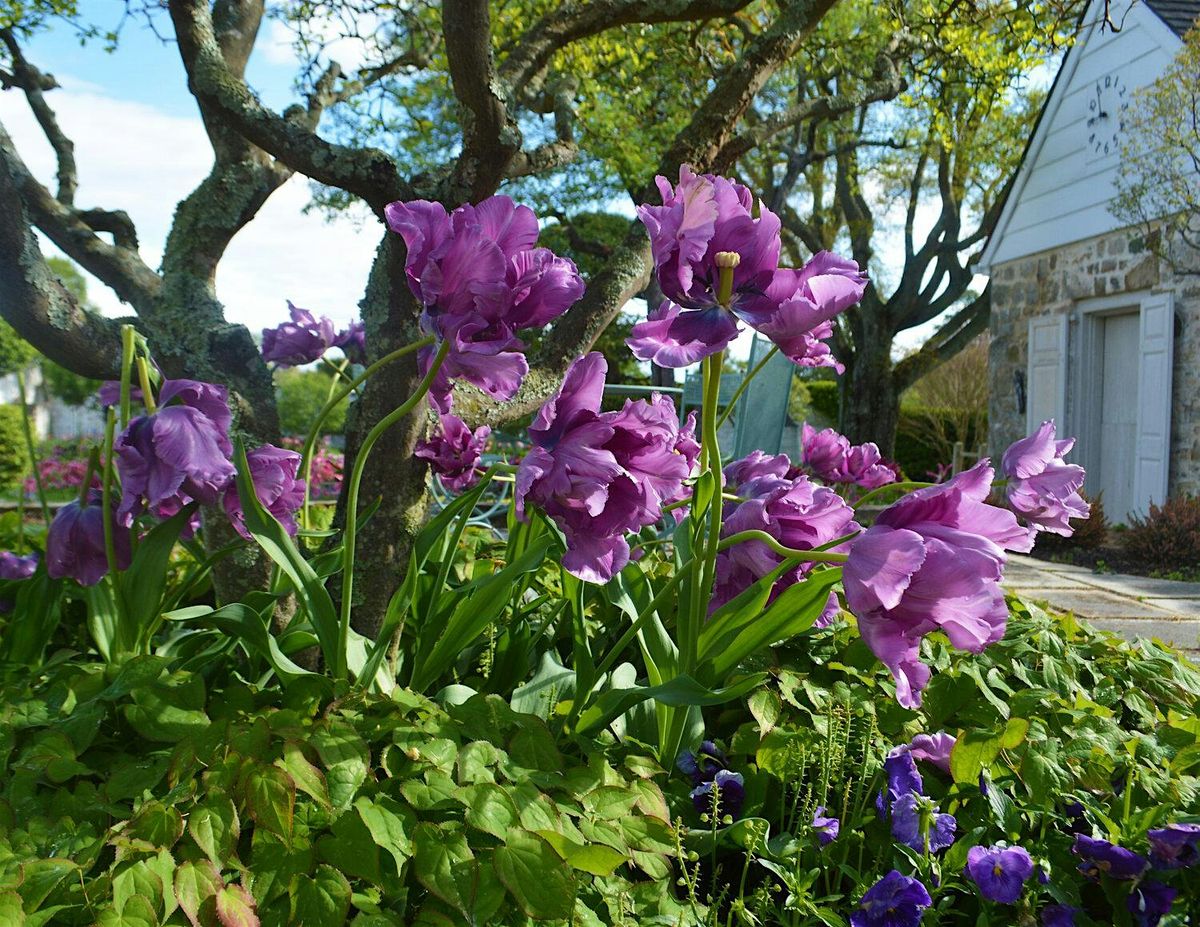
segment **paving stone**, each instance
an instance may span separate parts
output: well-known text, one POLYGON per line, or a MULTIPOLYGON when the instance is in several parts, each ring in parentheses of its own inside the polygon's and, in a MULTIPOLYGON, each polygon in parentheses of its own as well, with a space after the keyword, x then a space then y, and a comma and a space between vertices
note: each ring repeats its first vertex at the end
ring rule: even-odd
POLYGON ((1084 582, 1072 576, 1058 574, 1038 573, 1019 573, 1015 574, 1006 569, 1001 583, 1006 588, 1032 591, 1070 589, 1087 590, 1092 588, 1084 582))
POLYGON ((1027 557, 1023 557, 1019 556, 1010 556, 1009 561, 1010 565, 1018 565, 1037 570, 1041 572, 1045 571, 1053 573, 1071 574, 1092 575, 1092 568, 1073 564, 1057 563, 1027 557))
POLYGON ((1154 606, 1164 610, 1178 617, 1200 620, 1200 599, 1186 598, 1182 599, 1160 598, 1144 599, 1145 604, 1154 606))
POLYGON ((1140 598, 1162 598, 1183 599, 1194 598, 1200 600, 1200 583, 1183 582, 1124 574, 1092 574, 1080 579, 1087 584, 1119 594, 1140 598))
POLYGON ((1181 649, 1192 650, 1200 649, 1200 621, 1178 621, 1143 619, 1099 618, 1088 622, 1096 628, 1116 633, 1130 640, 1140 638, 1149 639, 1154 638, 1181 649))
POLYGON ((1155 605, 1096 589, 1072 589, 1058 590, 1046 589, 1044 594, 1036 595, 1038 599, 1046 601, 1052 608, 1061 611, 1069 611, 1084 619, 1099 618, 1170 618, 1172 613, 1155 605))

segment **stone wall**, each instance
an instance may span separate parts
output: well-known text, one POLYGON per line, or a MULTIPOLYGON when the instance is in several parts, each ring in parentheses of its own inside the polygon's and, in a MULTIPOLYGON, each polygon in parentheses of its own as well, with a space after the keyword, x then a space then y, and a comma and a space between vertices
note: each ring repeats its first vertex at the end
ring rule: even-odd
MULTIPOLYGON (((1029 318, 1038 315, 1070 313, 1078 301, 1159 287, 1173 290, 1176 316, 1172 414, 1172 452, 1169 482, 1170 493, 1200 495, 1200 274, 1178 272, 1143 248, 1140 231, 1125 229, 996 266, 992 275, 991 345, 989 363, 989 445, 994 456, 1026 433, 1025 416, 1018 411, 1014 382, 1015 371, 1026 371, 1029 318)), ((1072 404, 1068 379, 1068 408, 1072 404)), ((1200 258, 1194 259, 1200 272, 1200 258)))

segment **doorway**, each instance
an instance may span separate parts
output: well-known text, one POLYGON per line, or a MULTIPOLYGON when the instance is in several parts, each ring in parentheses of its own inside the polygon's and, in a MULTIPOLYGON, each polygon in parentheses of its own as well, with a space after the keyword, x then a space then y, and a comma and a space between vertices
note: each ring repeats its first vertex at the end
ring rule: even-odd
POLYGON ((1098 414, 1092 418, 1099 429, 1092 443, 1096 472, 1088 474, 1092 493, 1102 492, 1106 512, 1115 521, 1124 521, 1135 508, 1134 485, 1139 397, 1139 312, 1135 310, 1102 316, 1096 320, 1096 344, 1093 358, 1098 361, 1099 388, 1091 394, 1099 400, 1098 414))

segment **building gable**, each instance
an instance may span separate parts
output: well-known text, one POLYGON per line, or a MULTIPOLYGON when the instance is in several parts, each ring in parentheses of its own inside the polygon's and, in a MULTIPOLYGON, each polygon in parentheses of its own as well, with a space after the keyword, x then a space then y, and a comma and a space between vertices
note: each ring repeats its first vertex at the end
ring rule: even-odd
POLYGON ((1164 73, 1182 44, 1167 14, 1182 23, 1185 6, 1195 6, 1195 0, 1155 0, 1157 13, 1140 2, 1111 3, 1114 18, 1121 30, 1101 29, 1105 0, 1094 0, 1084 17, 1078 42, 1065 57, 994 232, 982 256, 978 270, 986 274, 999 264, 1113 231, 1120 224, 1109 210, 1119 169, 1120 104, 1164 73))

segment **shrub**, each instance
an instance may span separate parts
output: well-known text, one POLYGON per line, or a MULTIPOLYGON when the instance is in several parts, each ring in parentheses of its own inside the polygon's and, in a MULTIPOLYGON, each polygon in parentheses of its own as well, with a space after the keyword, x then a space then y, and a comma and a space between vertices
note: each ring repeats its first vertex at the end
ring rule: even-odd
POLYGON ((23 429, 21 408, 16 404, 0 405, 0 487, 6 490, 17 486, 29 468, 29 459, 23 429))
MULTIPOLYGON (((281 431, 286 435, 306 436, 320 410, 328 400, 333 381, 331 375, 324 371, 298 368, 279 369, 275 375, 276 391, 281 431)), ((339 434, 343 430, 348 404, 348 400, 343 400, 326 419, 322 434, 339 434)))
POLYGON ((1162 505, 1151 505, 1149 514, 1145 517, 1135 516, 1125 534, 1125 552, 1146 570, 1168 573, 1200 571, 1200 497, 1177 496, 1169 499, 1162 505))

